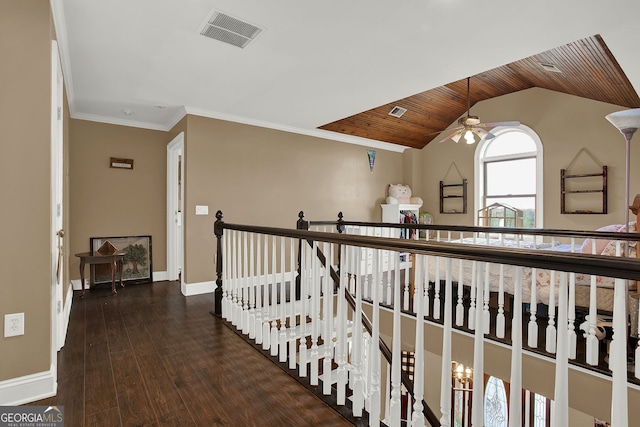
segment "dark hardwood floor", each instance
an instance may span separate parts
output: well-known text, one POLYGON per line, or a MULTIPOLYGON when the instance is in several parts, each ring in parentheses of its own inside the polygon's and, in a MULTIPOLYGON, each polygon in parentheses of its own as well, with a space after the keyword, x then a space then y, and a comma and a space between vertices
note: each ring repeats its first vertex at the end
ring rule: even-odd
POLYGON ((220 320, 210 314, 213 304, 213 294, 184 297, 177 282, 158 282, 151 284, 130 285, 113 297, 108 286, 88 291, 84 298, 74 297, 66 342, 58 357, 58 392, 56 396, 36 402, 31 405, 63 405, 66 426, 188 426, 348 426, 349 422, 248 344, 220 320))

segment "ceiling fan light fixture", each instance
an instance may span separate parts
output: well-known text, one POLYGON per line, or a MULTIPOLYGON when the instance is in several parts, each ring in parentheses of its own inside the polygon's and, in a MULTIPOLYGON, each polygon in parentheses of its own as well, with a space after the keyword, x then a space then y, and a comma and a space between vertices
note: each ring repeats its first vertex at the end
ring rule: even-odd
POLYGON ((473 133, 471 130, 467 130, 464 134, 464 137, 467 144, 474 144, 475 142, 475 138, 473 133))

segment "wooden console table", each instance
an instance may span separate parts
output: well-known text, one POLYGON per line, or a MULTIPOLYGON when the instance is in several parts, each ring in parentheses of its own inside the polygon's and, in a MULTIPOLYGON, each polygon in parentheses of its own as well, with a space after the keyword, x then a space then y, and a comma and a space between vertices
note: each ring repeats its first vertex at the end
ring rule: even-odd
POLYGON ((119 280, 121 287, 125 287, 122 281, 123 259, 124 261, 125 252, 116 252, 110 255, 102 255, 96 252, 84 252, 75 254, 75 256, 80 258, 80 267, 79 267, 82 286, 81 298, 84 296, 85 288, 85 278, 84 273, 86 264, 110 264, 111 268, 112 284, 112 292, 115 296, 117 293, 115 283, 116 274, 119 273, 119 280))

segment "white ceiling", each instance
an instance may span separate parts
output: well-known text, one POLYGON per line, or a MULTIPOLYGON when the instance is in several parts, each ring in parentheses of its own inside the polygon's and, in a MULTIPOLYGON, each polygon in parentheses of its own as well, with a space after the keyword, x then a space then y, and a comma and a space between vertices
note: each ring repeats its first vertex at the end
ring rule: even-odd
POLYGON ((168 131, 186 112, 307 133, 330 135, 344 141, 347 136, 316 130, 318 126, 596 34, 601 35, 636 90, 640 93, 640 0, 576 0, 524 2, 509 0, 386 0, 306 0, 51 0, 59 41, 72 117, 168 131), (265 29, 261 34, 243 50, 199 35, 199 28, 214 9, 265 29))

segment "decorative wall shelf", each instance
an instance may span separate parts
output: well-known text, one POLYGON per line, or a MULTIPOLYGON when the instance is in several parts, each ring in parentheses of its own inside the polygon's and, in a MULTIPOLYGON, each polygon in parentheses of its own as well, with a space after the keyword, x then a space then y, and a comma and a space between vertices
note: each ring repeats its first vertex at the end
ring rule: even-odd
POLYGON ((607 214, 607 172, 607 166, 603 165, 584 147, 578 153, 569 166, 565 169, 561 169, 561 214, 607 214), (597 171, 586 173, 571 173, 570 171, 579 156, 584 153, 587 154, 600 169, 597 171), (572 203, 567 199, 572 196, 574 204, 577 203, 576 198, 585 198, 584 202, 589 203, 593 203, 595 209, 572 209, 568 206, 572 203), (576 186, 576 182, 580 181, 589 183, 585 186, 576 186), (601 184, 595 184, 594 179, 600 178, 601 184))
POLYGON ((463 178, 454 162, 452 162, 444 178, 440 183, 440 213, 451 214, 467 214, 467 179, 463 178), (461 180, 461 182, 453 184, 445 184, 445 180, 453 167, 461 180), (447 202, 450 198, 452 201, 447 202))

